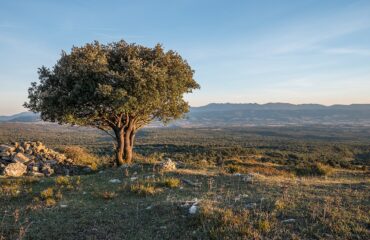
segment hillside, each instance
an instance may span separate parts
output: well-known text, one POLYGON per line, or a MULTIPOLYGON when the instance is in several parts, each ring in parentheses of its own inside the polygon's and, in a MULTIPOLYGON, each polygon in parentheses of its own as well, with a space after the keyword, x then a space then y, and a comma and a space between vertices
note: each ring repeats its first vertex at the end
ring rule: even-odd
POLYGON ((40 121, 39 115, 31 112, 23 112, 18 114, 7 116, 0 116, 0 122, 35 122, 40 121))
POLYGON ((244 126, 255 125, 259 126, 268 125, 306 125, 319 124, 342 125, 370 125, 370 104, 337 105, 327 106, 316 104, 306 104, 296 105, 285 103, 251 104, 217 104, 213 103, 202 107, 193 107, 185 120, 178 121, 174 125, 181 126, 244 126))
MULTIPOLYGON (((192 107, 184 119, 173 122, 169 125, 175 127, 200 127, 245 126, 284 125, 312 125, 317 124, 340 125, 347 125, 370 126, 370 104, 335 105, 327 106, 316 104, 305 104, 297 105, 286 103, 273 103, 261 104, 249 103, 245 104, 213 103, 205 106, 197 107, 192 107)), ((0 116, 0 122, 33 122, 40 121, 39 115, 29 112, 25 112, 10 116, 0 116)), ((159 126, 160 124, 153 123, 152 126, 159 126)))

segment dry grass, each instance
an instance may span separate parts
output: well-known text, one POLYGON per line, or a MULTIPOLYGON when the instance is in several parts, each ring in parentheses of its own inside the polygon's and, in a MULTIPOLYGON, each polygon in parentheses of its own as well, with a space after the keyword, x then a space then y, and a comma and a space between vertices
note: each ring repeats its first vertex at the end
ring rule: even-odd
POLYGON ((89 152, 86 149, 79 146, 68 146, 64 148, 63 147, 63 152, 66 156, 68 158, 72 159, 75 165, 88 166, 93 170, 95 171, 102 163, 101 159, 94 155, 89 152))
POLYGON ((129 189, 130 191, 131 192, 139 195, 146 196, 153 195, 162 191, 162 189, 156 187, 150 183, 137 183, 130 185, 129 189))
POLYGON ((177 178, 172 177, 168 177, 166 178, 160 179, 160 185, 163 185, 164 187, 175 188, 179 187, 181 184, 181 180, 177 178))

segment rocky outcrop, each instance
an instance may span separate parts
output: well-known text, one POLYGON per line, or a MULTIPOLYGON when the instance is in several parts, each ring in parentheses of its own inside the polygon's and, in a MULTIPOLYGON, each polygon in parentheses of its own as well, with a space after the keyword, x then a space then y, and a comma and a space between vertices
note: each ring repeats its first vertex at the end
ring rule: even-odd
POLYGON ((68 175, 73 173, 79 171, 77 166, 73 165, 73 160, 67 158, 65 155, 48 148, 41 142, 33 142, 27 141, 20 143, 16 142, 10 145, 2 144, 0 146, 0 175, 18 177, 23 175, 40 176, 50 176, 54 174, 59 174, 68 175))

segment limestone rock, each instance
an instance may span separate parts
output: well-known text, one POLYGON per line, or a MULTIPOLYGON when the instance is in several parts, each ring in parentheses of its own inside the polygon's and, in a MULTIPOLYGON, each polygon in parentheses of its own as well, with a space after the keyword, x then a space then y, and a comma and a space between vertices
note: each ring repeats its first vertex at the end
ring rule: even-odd
POLYGON ((13 160, 13 162, 19 162, 24 164, 25 163, 30 161, 30 158, 24 155, 23 153, 19 152, 18 153, 14 155, 13 160))
POLYGON ((11 163, 6 166, 3 172, 4 175, 6 176, 17 177, 21 176, 25 174, 27 170, 27 166, 24 164, 20 162, 14 162, 16 163, 11 163))
POLYGON ((15 149, 15 147, 3 144, 1 145, 0 146, 0 152, 13 152, 15 149))
POLYGON ((42 167, 41 172, 46 176, 52 176, 50 175, 54 174, 54 170, 51 166, 50 164, 44 164, 42 167))
POLYGON ((169 171, 176 170, 176 163, 172 161, 172 160, 168 158, 168 159, 160 163, 160 170, 165 171, 169 171))

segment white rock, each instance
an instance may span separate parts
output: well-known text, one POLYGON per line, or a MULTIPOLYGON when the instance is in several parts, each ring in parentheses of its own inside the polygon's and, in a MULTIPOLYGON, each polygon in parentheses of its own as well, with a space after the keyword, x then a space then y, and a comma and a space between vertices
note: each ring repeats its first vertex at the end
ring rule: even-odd
POLYGON ((61 204, 60 207, 63 208, 67 208, 69 206, 67 205, 61 204))
POLYGON ((198 210, 198 206, 196 206, 195 204, 193 205, 189 208, 189 214, 196 214, 198 210))
POLYGON ((287 220, 283 220, 282 223, 293 223, 297 221, 294 219, 285 219, 287 220))
POLYGON ((121 183, 121 180, 117 179, 112 179, 108 181, 111 183, 121 183))
POLYGON ((137 177, 131 177, 130 180, 133 181, 137 180, 139 178, 137 177))

